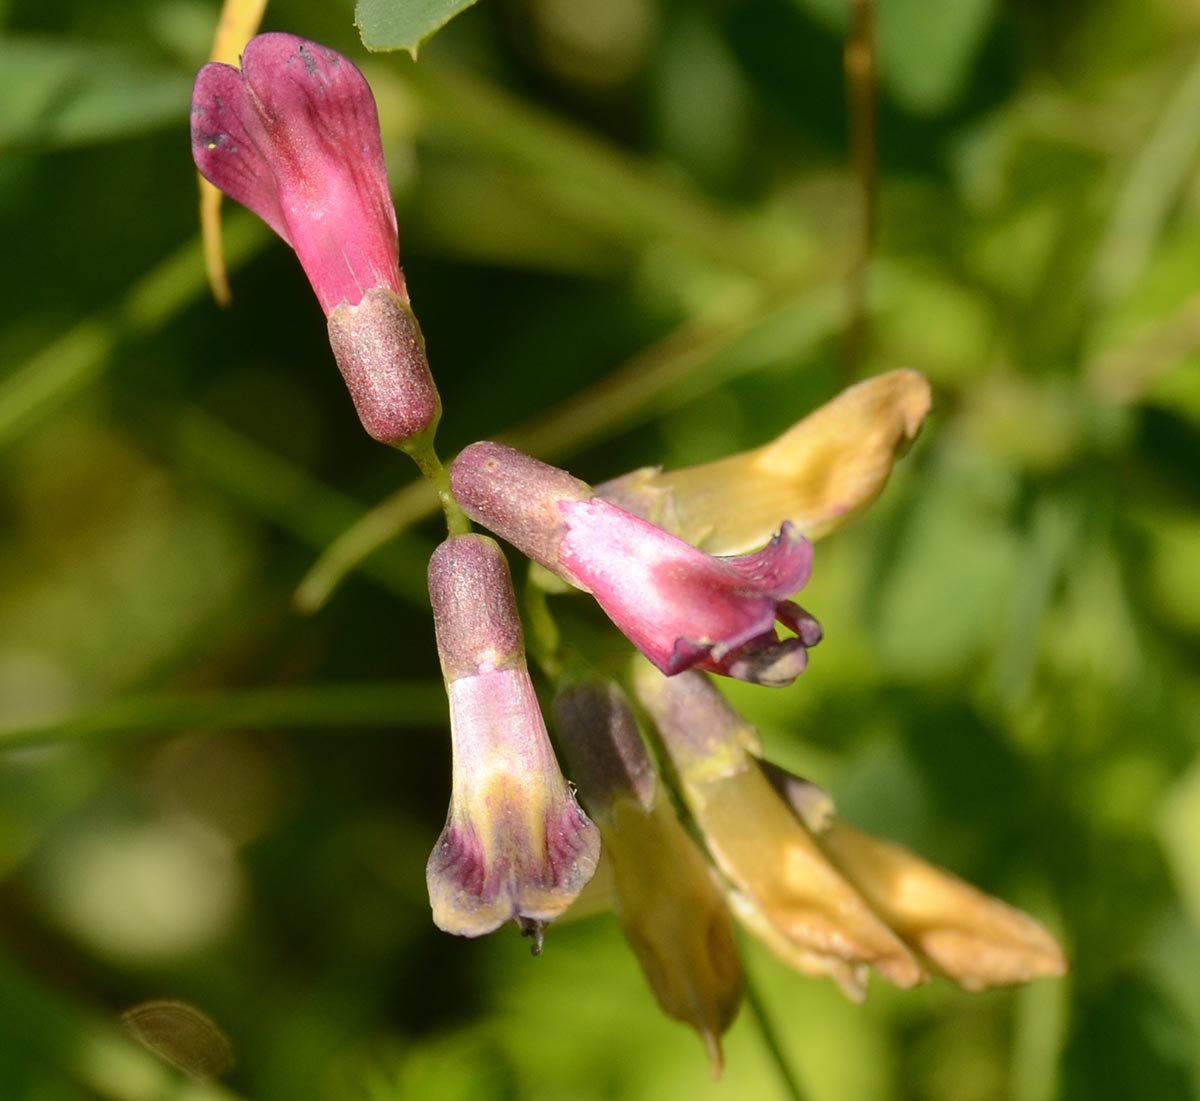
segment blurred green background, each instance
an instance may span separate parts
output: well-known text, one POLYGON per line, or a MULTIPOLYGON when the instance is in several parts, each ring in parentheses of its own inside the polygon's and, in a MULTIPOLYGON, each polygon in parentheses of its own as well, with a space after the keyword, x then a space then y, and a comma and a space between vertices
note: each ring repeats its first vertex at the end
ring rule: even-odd
MULTIPOLYGON (((730 689, 779 759, 826 785, 845 817, 903 842, 1040 917, 1063 939, 1072 973, 1019 991, 969 996, 941 981, 907 994, 876 983, 861 1007, 747 944, 747 965, 808 1097, 821 1101, 1200 1097, 1200 7, 1170 0, 884 0, 879 5, 878 232, 861 357, 846 358, 847 279, 861 236, 841 55, 850 15, 845 0, 482 0, 410 59, 364 52, 347 3, 274 0, 263 25, 319 39, 354 57, 375 84, 400 222, 402 260, 445 404, 441 452, 502 432, 595 482, 648 462, 691 463, 764 441, 856 377, 911 365, 935 383, 935 409, 920 440, 868 517, 820 545, 805 601, 827 629, 808 673, 789 691, 730 689)), ((175 1077, 120 1033, 118 1015, 149 998, 185 999, 228 1033, 237 1062, 227 1089, 258 1100, 779 1098, 777 1074, 746 1010, 728 1037, 725 1081, 714 1086, 695 1036, 660 1015, 611 916, 553 928, 539 960, 512 931, 467 943, 432 928, 422 874, 449 797, 449 741, 422 573, 439 526, 420 518, 305 615, 294 594, 323 551, 370 508, 410 482, 410 466, 362 434, 330 356, 320 311, 291 253, 233 207, 227 223, 235 303, 218 309, 203 283, 186 121, 191 81, 212 42, 216 3, 2 0, 0 50, 0 372, 0 1098, 39 1101, 223 1096, 175 1077)))

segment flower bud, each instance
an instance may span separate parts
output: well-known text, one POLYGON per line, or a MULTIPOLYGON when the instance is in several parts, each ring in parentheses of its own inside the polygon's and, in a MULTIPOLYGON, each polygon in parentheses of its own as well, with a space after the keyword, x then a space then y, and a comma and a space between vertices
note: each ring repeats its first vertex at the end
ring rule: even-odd
POLYGON ((193 156, 200 173, 222 191, 257 214, 295 250, 326 315, 344 302, 356 306, 367 289, 381 286, 407 298, 398 262, 398 231, 388 184, 375 102, 364 76, 349 60, 332 49, 290 34, 271 33, 255 36, 244 49, 241 69, 221 63, 208 63, 199 71, 193 92, 191 126, 193 156))

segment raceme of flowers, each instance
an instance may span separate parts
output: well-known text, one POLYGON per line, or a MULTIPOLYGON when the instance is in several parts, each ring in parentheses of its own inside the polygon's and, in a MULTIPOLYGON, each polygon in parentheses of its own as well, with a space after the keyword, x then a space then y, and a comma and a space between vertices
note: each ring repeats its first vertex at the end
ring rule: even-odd
POLYGON ((398 259, 398 238, 373 93, 348 58, 292 34, 260 34, 245 47, 240 68, 211 63, 200 70, 192 99, 192 148, 197 167, 217 187, 255 212, 294 249, 326 315, 331 348, 361 422, 372 437, 408 452, 439 490, 450 534, 432 555, 428 576, 438 653, 448 694, 453 770, 449 817, 426 865, 433 921, 449 933, 478 937, 512 921, 540 948, 546 925, 587 901, 612 907, 663 1011, 697 1030, 719 1071, 722 1036, 737 1012, 743 985, 733 926, 744 924, 792 968, 834 980, 852 998, 862 998, 869 970, 905 988, 939 972, 972 991, 1063 973, 1063 956, 1053 938, 1033 920, 908 852, 839 820, 825 791, 764 761, 756 732, 726 703, 710 674, 782 689, 802 674, 823 632, 815 617, 794 600, 815 566, 812 541, 840 527, 877 497, 930 410, 930 387, 916 371, 898 370, 858 383, 761 448, 685 470, 641 469, 593 488, 572 475, 499 443, 473 443, 445 471, 432 446, 442 409, 398 259), (620 676, 602 675, 556 626, 534 652, 555 685, 554 728, 568 771, 561 768, 535 694, 507 561, 495 540, 469 531, 474 520, 527 556, 543 593, 576 590, 589 595, 642 657, 620 676))

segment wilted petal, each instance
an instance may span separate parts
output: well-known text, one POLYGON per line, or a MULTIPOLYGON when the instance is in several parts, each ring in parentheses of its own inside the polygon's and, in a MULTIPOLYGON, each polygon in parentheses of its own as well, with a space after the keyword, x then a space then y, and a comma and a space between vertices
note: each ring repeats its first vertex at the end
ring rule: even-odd
POLYGON ((857 886, 889 926, 924 955, 937 969, 967 989, 977 991, 1065 973, 1066 963, 1057 941, 1033 918, 926 862, 900 846, 872 836, 836 818, 818 838, 821 847, 857 886))
POLYGON ((600 496, 715 555, 739 554, 760 546, 788 519, 808 539, 817 539, 841 526, 871 503, 883 489, 894 464, 917 435, 930 406, 930 386, 923 376, 912 370, 896 370, 852 386, 767 445, 709 463, 668 472, 655 468, 644 468, 596 487, 600 496))
POLYGON ((835 816, 831 800, 818 786, 764 761, 763 770, 814 836, 818 845, 856 886, 881 918, 938 970, 967 989, 977 991, 1065 973, 1066 965, 1060 948, 1052 936, 1031 917, 920 858, 899 845, 874 837, 835 816))
POLYGON ((670 676, 692 666, 772 686, 788 685, 807 665, 807 648, 820 640, 820 627, 810 615, 787 598, 807 582, 812 562, 812 546, 787 525, 760 552, 738 558, 718 559, 595 496, 586 485, 570 475, 497 443, 477 443, 464 450, 453 464, 450 483, 463 510, 558 576, 592 595, 617 626, 662 671, 670 676), (780 622, 798 634, 780 639, 775 623, 780 622))
POLYGON ((600 828, 607 857, 612 866, 615 908, 623 930, 663 1011, 697 1030, 707 1048, 715 1075, 723 1065, 720 1039, 735 1017, 741 996, 742 978, 732 919, 705 857, 677 819, 667 795, 662 791, 628 703, 614 684, 582 683, 564 688, 554 703, 554 722, 585 804, 600 828))
POLYGON ((1039 977, 1063 975, 1067 967, 1060 946, 1046 929, 1027 914, 983 892, 898 845, 872 836, 835 817, 816 838, 821 848, 858 888, 885 922, 939 971, 966 989, 976 991, 1028 982, 1039 977))
POLYGON ((736 911, 783 959, 807 973, 830 975, 855 997, 862 992, 861 967, 868 964, 898 986, 914 986, 928 976, 904 943, 883 923, 854 886, 835 868, 744 747, 743 722, 702 674, 690 672, 669 679, 640 664, 635 677, 638 695, 657 726, 663 744, 678 775, 685 800, 716 863, 729 882, 736 911))
POLYGON ((452 536, 436 550, 430 562, 429 581, 439 652, 449 695, 453 749, 453 786, 448 820, 427 865, 427 881, 435 923, 445 931, 468 936, 482 935, 513 918, 540 939, 541 927, 566 910, 593 873, 599 857, 600 835, 578 805, 556 762, 526 666, 521 634, 506 563, 497 544, 482 535, 452 536))

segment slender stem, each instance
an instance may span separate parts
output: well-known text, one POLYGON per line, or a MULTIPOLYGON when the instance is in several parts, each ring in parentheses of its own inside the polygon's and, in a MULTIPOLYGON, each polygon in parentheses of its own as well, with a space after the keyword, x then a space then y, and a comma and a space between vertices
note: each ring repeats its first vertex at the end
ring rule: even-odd
POLYGON ((668 240, 719 265, 758 275, 772 258, 760 239, 743 223, 673 177, 637 161, 604 142, 523 101, 495 85, 454 70, 422 64, 403 68, 405 87, 416 96, 427 124, 426 137, 433 142, 456 144, 512 172, 536 181, 547 202, 582 220, 588 230, 643 250, 647 241, 668 240))
MULTIPOLYGON (((117 304, 84 318, 19 366, 7 373, 0 385, 0 447, 25 434, 77 394, 91 386, 115 360, 120 340, 132 337, 143 338, 163 328, 199 297, 208 285, 202 259, 202 246, 199 236, 166 257, 140 278, 117 304)), ((269 239, 269 231, 261 222, 244 213, 227 219, 225 239, 226 263, 231 270, 243 266, 269 239)))
POLYGON ((563 665, 561 633, 549 607, 546 589, 535 580, 533 573, 541 567, 531 563, 524 591, 524 601, 528 628, 527 651, 550 681, 556 682, 561 679, 563 665))
POLYGON ((451 489, 448 471, 437 455, 430 441, 425 440, 411 441, 402 448, 410 455, 426 479, 434 488, 437 493, 446 521, 449 535, 468 534, 471 530, 471 524, 469 519, 455 500, 451 489))
POLYGON ((805 1095, 793 1070, 789 1064, 781 1044, 778 1032, 755 984, 747 970, 743 977, 743 987, 746 1003, 755 1022, 769 1057, 775 1068, 786 1096, 791 1101, 805 1101, 805 1095))
POLYGON ((874 0, 852 0, 853 26, 844 48, 844 63, 851 122, 851 161, 856 180, 858 196, 858 244, 848 277, 849 313, 845 345, 847 365, 851 374, 856 370, 863 354, 867 336, 867 302, 869 265, 874 246, 877 217, 877 161, 875 75, 875 15, 874 0))
POLYGON ((444 722, 445 696, 440 681, 405 681, 321 684, 306 686, 269 686, 233 692, 175 693, 127 697, 59 718, 0 727, 0 753, 33 746, 79 742, 100 742, 143 734, 157 735, 194 727, 212 726, 247 729, 281 726, 298 729, 318 727, 397 727, 444 722))
MULTIPOLYGON (((179 420, 174 457, 191 475, 202 479, 244 509, 278 526, 303 542, 321 550, 363 515, 362 503, 342 493, 216 419, 197 409, 187 409, 179 420)), ((384 542, 363 565, 364 573, 417 609, 428 609, 428 594, 423 571, 430 552, 429 540, 414 533, 398 533, 398 537, 384 542)), ((423 480, 414 483, 426 498, 433 497, 423 480)))

